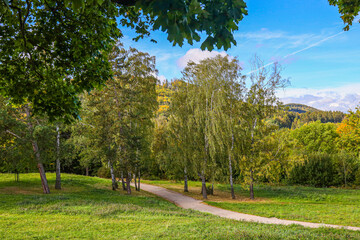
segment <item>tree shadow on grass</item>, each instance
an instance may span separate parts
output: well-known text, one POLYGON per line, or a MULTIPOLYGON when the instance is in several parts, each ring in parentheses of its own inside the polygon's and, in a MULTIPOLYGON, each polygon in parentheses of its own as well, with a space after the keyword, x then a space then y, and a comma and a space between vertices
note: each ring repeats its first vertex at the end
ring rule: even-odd
MULTIPOLYGON (((127 195, 123 190, 111 191, 111 180, 72 175, 64 175, 62 182, 62 190, 51 189, 51 194, 42 194, 41 189, 40 180, 31 179, 27 180, 26 178, 18 185, 11 182, 2 185, 10 185, 0 189, 0 211, 9 212, 41 214, 61 214, 76 215, 80 214, 93 215, 99 217, 113 217, 123 215, 136 215, 169 216, 187 216, 191 211, 180 209, 173 204, 147 193, 133 191, 133 195, 127 195), (16 187, 18 191, 12 191, 16 187)), ((49 178, 49 185, 53 186, 56 182, 49 178)))

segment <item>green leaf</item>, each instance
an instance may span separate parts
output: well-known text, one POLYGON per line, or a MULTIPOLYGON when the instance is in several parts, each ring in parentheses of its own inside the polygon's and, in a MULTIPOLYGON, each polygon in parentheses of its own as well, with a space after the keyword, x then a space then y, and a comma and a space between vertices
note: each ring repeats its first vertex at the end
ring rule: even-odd
POLYGON ((3 0, 3 1, 8 8, 9 6, 9 0, 3 0))

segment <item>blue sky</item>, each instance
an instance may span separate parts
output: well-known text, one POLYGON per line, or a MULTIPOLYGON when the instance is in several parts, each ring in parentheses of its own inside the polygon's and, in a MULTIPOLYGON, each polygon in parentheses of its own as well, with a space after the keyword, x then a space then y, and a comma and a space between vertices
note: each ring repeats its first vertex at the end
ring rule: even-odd
POLYGON ((160 79, 172 79, 181 76, 181 71, 188 60, 198 61, 203 58, 213 56, 219 53, 237 57, 243 63, 243 75, 250 71, 248 62, 255 53, 262 58, 265 64, 275 61, 279 61, 283 67, 283 76, 290 79, 291 85, 284 90, 280 90, 278 95, 285 103, 290 102, 302 103, 325 110, 338 110, 345 111, 355 108, 360 102, 360 23, 355 23, 349 32, 343 32, 342 28, 344 27, 337 8, 329 5, 327 0, 247 0, 248 14, 239 25, 239 30, 234 34, 237 44, 225 53, 222 49, 211 52, 203 52, 199 49, 200 43, 191 46, 187 44, 182 47, 174 46, 166 40, 166 34, 159 32, 154 32, 151 37, 157 40, 157 44, 151 43, 149 38, 136 43, 130 40, 135 35, 131 29, 123 29, 124 38, 122 40, 126 47, 131 46, 156 56, 160 79), (293 53, 297 53, 287 58, 283 57, 293 53))

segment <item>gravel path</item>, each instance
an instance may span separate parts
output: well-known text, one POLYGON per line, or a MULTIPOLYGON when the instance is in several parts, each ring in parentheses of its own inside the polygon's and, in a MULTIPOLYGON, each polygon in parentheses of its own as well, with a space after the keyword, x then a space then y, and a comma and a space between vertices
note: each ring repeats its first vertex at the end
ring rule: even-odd
POLYGON ((324 227, 335 228, 340 228, 357 231, 360 231, 360 227, 343 226, 337 225, 305 222, 289 220, 285 220, 274 218, 269 218, 246 214, 236 212, 219 208, 205 204, 200 200, 195 199, 191 197, 169 190, 162 187, 141 183, 141 189, 154 194, 176 204, 176 205, 185 209, 191 209, 213 214, 222 217, 235 220, 255 222, 267 224, 275 224, 288 225, 295 224, 300 225, 305 227, 316 228, 324 227))

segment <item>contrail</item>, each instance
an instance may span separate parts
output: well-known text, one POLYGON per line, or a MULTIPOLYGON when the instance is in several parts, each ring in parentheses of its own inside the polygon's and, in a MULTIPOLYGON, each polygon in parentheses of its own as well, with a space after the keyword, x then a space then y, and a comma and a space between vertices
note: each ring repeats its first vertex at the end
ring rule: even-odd
MULTIPOLYGON (((283 57, 282 59, 285 59, 289 57, 297 54, 304 51, 319 45, 320 44, 326 41, 344 33, 346 32, 344 31, 342 31, 338 33, 325 38, 304 48, 300 50, 293 52, 283 57)), ((249 72, 245 75, 248 75, 258 71, 264 68, 277 62, 278 61, 273 61, 259 68, 249 72)))

